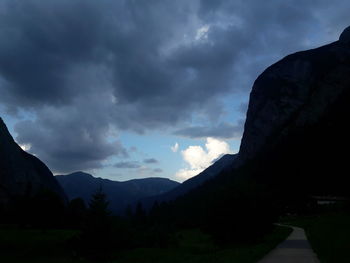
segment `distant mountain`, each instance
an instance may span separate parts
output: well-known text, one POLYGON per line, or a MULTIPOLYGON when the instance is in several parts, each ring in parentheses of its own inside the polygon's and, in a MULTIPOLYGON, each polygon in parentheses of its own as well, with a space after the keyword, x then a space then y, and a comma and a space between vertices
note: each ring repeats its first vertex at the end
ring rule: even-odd
POLYGON ((210 166, 202 172, 195 176, 185 181, 184 182, 168 192, 155 196, 144 199, 143 202, 149 208, 156 201, 161 202, 173 200, 180 196, 184 195, 193 189, 201 185, 205 182, 213 178, 224 170, 230 167, 233 163, 236 158, 237 154, 228 154, 224 155, 210 166))
POLYGON ((115 213, 123 213, 128 205, 133 205, 139 200, 146 197, 161 194, 171 190, 180 184, 179 183, 166 178, 153 178, 135 179, 122 182, 93 177, 92 175, 82 172, 76 172, 68 175, 57 175, 56 178, 65 190, 70 200, 76 198, 80 197, 88 204, 91 198, 91 195, 97 191, 101 187, 103 192, 106 194, 110 204, 109 208, 115 213))
POLYGON ((0 117, 0 205, 3 203, 8 203, 14 196, 33 195, 41 190, 49 190, 58 194, 62 199, 67 200, 64 192, 47 166, 36 157, 26 152, 15 142, 2 119, 0 117))

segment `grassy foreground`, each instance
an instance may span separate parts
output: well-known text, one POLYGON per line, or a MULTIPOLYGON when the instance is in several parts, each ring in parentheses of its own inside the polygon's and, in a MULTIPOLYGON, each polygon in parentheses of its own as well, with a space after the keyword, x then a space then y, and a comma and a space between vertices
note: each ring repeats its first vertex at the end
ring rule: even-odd
POLYGON ((322 263, 350 263, 350 213, 333 213, 331 214, 326 214, 308 217, 304 217, 290 218, 289 224, 304 228, 311 245, 321 262, 322 263))
POLYGON ((175 248, 160 249, 148 248, 137 249, 120 255, 115 262, 127 263, 176 263, 180 262, 185 263, 204 263, 208 262, 223 263, 229 262, 250 263, 256 262, 282 241, 290 234, 291 230, 290 228, 282 227, 276 227, 273 231, 257 244, 246 246, 238 246, 220 247, 216 245, 211 241, 210 237, 197 230, 183 231, 180 235, 179 246, 175 248))
POLYGON ((28 229, 23 229, 13 226, 0 226, 0 262, 15 263, 32 263, 36 262, 40 263, 49 262, 47 263, 70 262, 69 260, 72 256, 69 249, 66 244, 68 240, 78 233, 77 231, 71 230, 45 230, 47 231, 28 229))
MULTIPOLYGON (((228 262, 251 263, 255 262, 262 257, 288 236, 291 231, 289 228, 281 227, 276 227, 271 233, 266 236, 257 244, 241 246, 233 246, 222 247, 214 244, 210 237, 197 230, 188 230, 177 233, 178 245, 170 248, 141 248, 124 251, 120 251, 115 253, 111 262, 120 263, 146 263, 150 262, 155 263, 179 262, 184 263, 189 262, 193 263, 197 262, 204 263, 208 262, 223 263, 228 262)), ((24 262, 29 263, 33 262, 40 263, 63 262, 67 263, 80 262, 80 263, 89 262, 80 258, 73 259, 74 256, 69 249, 68 240, 78 233, 76 231, 68 230, 48 230, 44 232, 40 230, 19 229, 15 227, 0 226, 0 262, 6 262, 11 263, 24 262)))

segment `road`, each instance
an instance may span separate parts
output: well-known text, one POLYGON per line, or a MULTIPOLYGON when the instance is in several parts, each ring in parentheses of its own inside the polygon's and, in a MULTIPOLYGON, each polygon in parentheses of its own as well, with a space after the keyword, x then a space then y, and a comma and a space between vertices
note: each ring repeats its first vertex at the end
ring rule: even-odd
POLYGON ((287 239, 281 243, 261 260, 257 263, 320 263, 317 257, 311 248, 304 231, 302 228, 292 227, 293 231, 287 239))

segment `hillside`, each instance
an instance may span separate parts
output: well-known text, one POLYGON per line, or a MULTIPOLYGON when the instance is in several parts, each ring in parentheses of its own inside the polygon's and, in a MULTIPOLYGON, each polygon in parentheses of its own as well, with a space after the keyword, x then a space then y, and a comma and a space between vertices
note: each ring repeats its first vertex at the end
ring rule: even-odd
POLYGON ((15 196, 32 196, 42 190, 49 190, 59 195, 62 199, 66 199, 65 193, 61 187, 57 182, 55 178, 47 166, 36 157, 26 152, 15 142, 2 119, 0 117, 0 204, 5 204, 12 200, 15 196))
POLYGON ((211 179, 212 179, 219 174, 224 170, 229 168, 233 163, 237 155, 235 154, 226 154, 220 158, 202 172, 195 176, 185 181, 173 189, 165 193, 147 198, 143 200, 144 205, 149 208, 157 201, 157 203, 170 201, 182 196, 211 179))

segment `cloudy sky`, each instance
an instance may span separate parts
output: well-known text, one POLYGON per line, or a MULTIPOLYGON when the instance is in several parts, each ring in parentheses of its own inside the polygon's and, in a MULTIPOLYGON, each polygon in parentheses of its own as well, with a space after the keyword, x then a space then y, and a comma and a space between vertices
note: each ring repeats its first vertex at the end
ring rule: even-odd
POLYGON ((236 153, 239 148, 250 91, 255 78, 268 66, 290 53, 316 47, 336 40, 343 29, 350 24, 350 1, 306 0, 254 0, 158 0, 99 0, 0 0, 0 115, 5 121, 18 143, 44 161, 55 174, 67 173, 79 170, 90 172, 95 175, 116 180, 154 176, 161 176, 182 181, 200 172, 224 153, 236 153))

